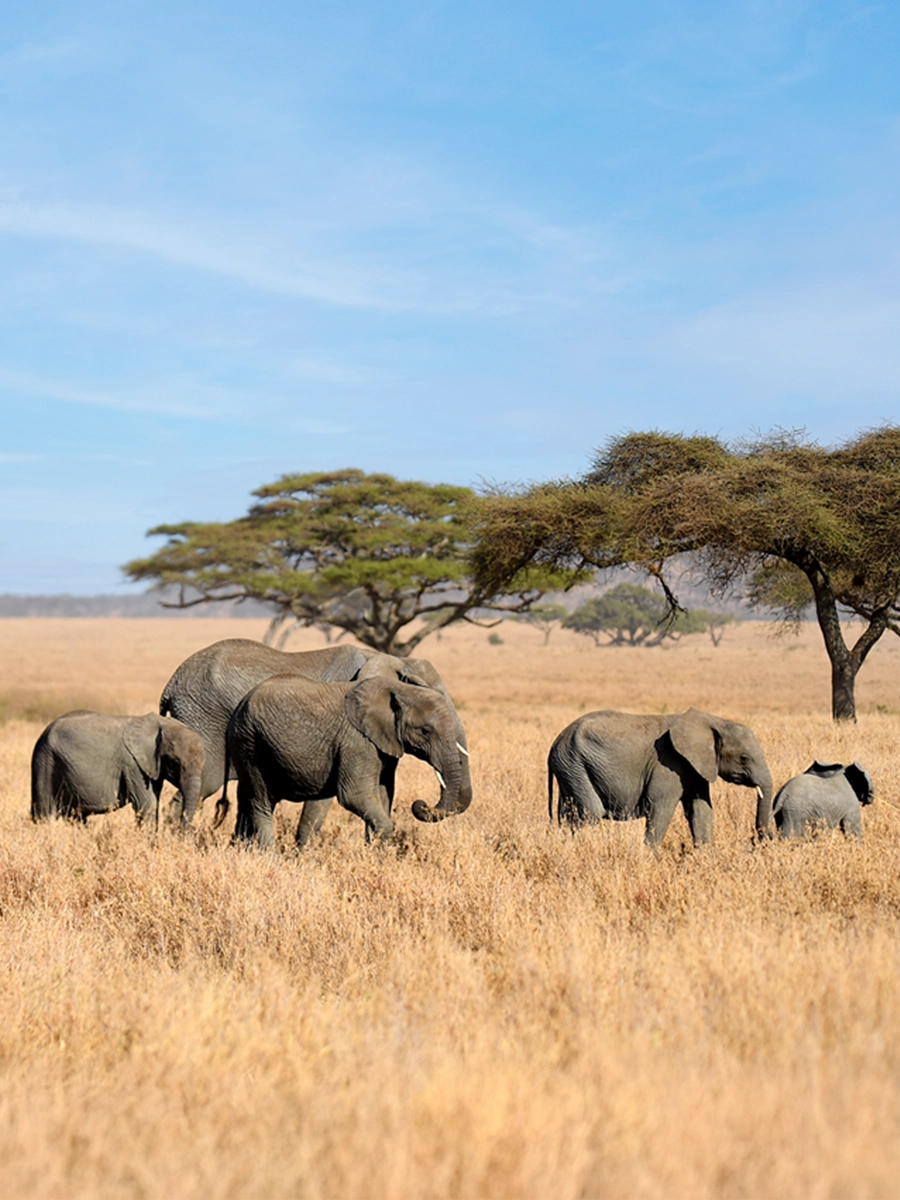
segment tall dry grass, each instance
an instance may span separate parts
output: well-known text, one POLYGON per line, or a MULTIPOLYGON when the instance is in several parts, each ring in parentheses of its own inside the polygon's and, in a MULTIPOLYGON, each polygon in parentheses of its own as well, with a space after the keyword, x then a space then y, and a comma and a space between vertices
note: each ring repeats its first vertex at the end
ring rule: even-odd
MULTIPOLYGON (((137 712, 151 710, 172 668, 199 645, 257 627, 245 622, 1 621, 0 762, 0 1180, 3 1197, 658 1197, 896 1197, 900 1180, 900 798, 894 776, 900 717, 894 645, 878 647, 859 684, 860 723, 837 730, 828 719, 827 662, 812 630, 796 641, 772 641, 760 625, 729 631, 719 650, 697 637, 668 649, 598 651, 558 633, 545 650, 534 630, 503 628, 504 645, 489 647, 484 631, 452 630, 424 647, 457 697, 469 735, 476 799, 466 816, 435 826, 416 825, 408 810, 417 794, 434 799, 433 775, 419 762, 400 764, 395 843, 367 850, 356 818, 333 814, 319 843, 300 858, 290 849, 295 807, 281 805, 281 853, 235 852, 203 813, 195 840, 147 839, 126 810, 77 827, 61 822, 35 828, 28 819, 28 759, 45 718, 76 703, 137 712), (573 836, 546 823, 545 758, 553 735, 580 712, 600 707, 676 712, 692 703, 753 725, 779 783, 817 757, 863 761, 878 789, 862 845, 836 837, 751 848, 754 798, 745 790, 717 784, 715 846, 695 853, 679 814, 658 854, 643 850, 639 823, 596 827, 573 836)), ((322 643, 310 633, 295 648, 322 643)))

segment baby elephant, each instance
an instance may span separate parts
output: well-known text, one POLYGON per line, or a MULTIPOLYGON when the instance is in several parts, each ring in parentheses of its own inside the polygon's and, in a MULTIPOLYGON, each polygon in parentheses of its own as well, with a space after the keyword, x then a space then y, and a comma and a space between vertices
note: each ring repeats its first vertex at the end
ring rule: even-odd
POLYGON ((817 829, 832 829, 838 827, 847 835, 862 836, 861 806, 873 803, 874 793, 871 778, 858 761, 846 766, 839 764, 823 764, 816 761, 804 773, 789 780, 777 794, 774 805, 774 819, 782 837, 800 837, 817 829))
POLYGON ((112 811, 131 803, 140 823, 148 821, 151 830, 157 829, 159 797, 164 779, 170 781, 186 795, 198 796, 204 760, 204 748, 200 735, 175 719, 154 714, 132 717, 77 710, 58 717, 42 732, 33 750, 31 815, 34 822, 60 815, 86 820, 89 815, 112 811))

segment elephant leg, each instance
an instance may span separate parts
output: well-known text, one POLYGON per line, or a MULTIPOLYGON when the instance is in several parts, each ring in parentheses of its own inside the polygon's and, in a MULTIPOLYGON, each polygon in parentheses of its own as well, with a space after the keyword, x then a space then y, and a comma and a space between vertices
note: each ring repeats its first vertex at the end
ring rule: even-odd
POLYGON ((805 820, 796 818, 797 817, 789 813, 782 813, 782 817, 779 829, 781 837, 786 839, 802 837, 805 831, 805 820))
POLYGON ((136 818, 138 824, 145 827, 151 835, 156 832, 158 828, 159 801, 163 780, 159 781, 137 795, 132 797, 132 804, 135 810, 136 818))
POLYGON ((655 798, 651 803, 646 821, 645 844, 649 846, 658 846, 663 839, 667 830, 680 798, 678 794, 674 792, 670 795, 662 795, 655 798))
POLYGON ((338 799, 341 806, 358 816, 366 823, 366 840, 381 839, 390 835, 393 831, 393 822, 377 792, 373 795, 371 791, 349 791, 338 795, 338 799))
POLYGON ((332 798, 321 800, 308 800, 304 802, 301 816, 296 833, 296 841, 298 848, 303 848, 319 833, 333 802, 332 798))
POLYGON ((564 773, 556 772, 559 791, 559 797, 557 813, 560 824, 564 821, 571 825, 592 824, 607 817, 608 810, 590 779, 586 765, 581 759, 567 762, 564 773))
POLYGON ((270 847, 274 843, 272 814, 273 810, 265 790, 260 788, 258 780, 253 784, 245 780, 239 780, 237 787, 237 816, 232 839, 232 843, 245 843, 257 838, 261 847, 270 847))
POLYGON ((184 797, 179 788, 174 795, 169 803, 165 818, 166 824, 172 828, 180 827, 183 821, 184 813, 184 797))
POLYGON ((708 794, 704 796, 683 797, 682 802, 684 810, 692 835, 694 846, 711 843, 712 837, 713 811, 708 794))
POLYGON ((861 814, 858 810, 856 813, 851 813, 845 816, 840 822, 840 827, 843 833, 849 837, 862 838, 863 835, 862 831, 861 814))

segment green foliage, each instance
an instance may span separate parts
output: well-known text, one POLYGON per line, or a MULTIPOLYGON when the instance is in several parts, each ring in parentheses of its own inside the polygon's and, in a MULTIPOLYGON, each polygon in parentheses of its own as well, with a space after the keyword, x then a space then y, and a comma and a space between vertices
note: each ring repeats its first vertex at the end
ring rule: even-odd
POLYGON ((351 470, 288 475, 255 491, 258 501, 243 518, 227 523, 186 523, 156 527, 149 534, 166 536, 166 544, 153 555, 126 564, 128 578, 181 588, 181 607, 215 600, 253 598, 275 606, 280 624, 289 616, 304 625, 333 625, 355 635, 362 643, 387 652, 406 655, 430 633, 458 619, 477 622, 476 610, 519 611, 538 598, 557 577, 543 566, 526 566, 501 597, 492 589, 471 583, 467 558, 470 514, 475 498, 468 488, 397 480, 391 476, 351 470))
POLYGON ((727 626, 738 622, 738 618, 730 614, 704 609, 695 609, 682 614, 686 619, 690 618, 693 623, 693 627, 689 629, 685 628, 683 632, 708 632, 714 646, 719 646, 727 626))
POLYGON ((792 622, 812 603, 832 665, 832 709, 836 718, 854 717, 854 680, 869 651, 887 629, 900 634, 900 540, 895 533, 900 502, 900 427, 885 425, 828 451, 796 431, 783 431, 731 448, 716 439, 655 432, 629 434, 612 440, 597 453, 591 470, 581 481, 542 485, 511 496, 484 496, 476 513, 478 543, 471 554, 477 580, 500 589, 504 579, 533 565, 575 571, 629 564, 645 569, 662 584, 671 612, 679 607, 664 572, 672 558, 689 556, 720 596, 733 587, 747 591, 751 601, 792 622), (849 613, 861 618, 865 627, 852 646, 845 642, 840 617, 849 613))
POLYGON ((703 632, 709 628, 709 617, 719 615, 701 613, 701 610, 672 612, 665 600, 648 589, 635 584, 623 583, 614 587, 601 596, 588 600, 563 620, 563 627, 591 637, 595 645, 605 644, 610 645, 654 646, 666 639, 676 640, 686 634, 703 632))
POLYGON ((568 611, 564 605, 556 603, 547 603, 545 604, 534 604, 526 611, 520 614, 514 615, 511 619, 526 623, 535 627, 543 633, 543 644, 547 645, 553 628, 564 621, 568 615, 568 611))

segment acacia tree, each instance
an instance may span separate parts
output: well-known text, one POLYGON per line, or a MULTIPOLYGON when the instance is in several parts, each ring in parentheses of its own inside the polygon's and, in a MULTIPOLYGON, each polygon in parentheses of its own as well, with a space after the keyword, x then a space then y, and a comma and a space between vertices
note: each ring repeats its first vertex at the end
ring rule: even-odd
POLYGON ((378 651, 407 656, 429 634, 457 620, 480 624, 485 613, 521 612, 547 588, 540 570, 527 570, 500 594, 471 582, 468 560, 467 516, 474 496, 468 488, 400 481, 389 475, 347 470, 286 476, 253 492, 259 499, 246 516, 230 522, 161 525, 148 532, 168 539, 154 555, 125 564, 129 579, 180 589, 174 607, 189 607, 213 601, 254 599, 271 605, 277 611, 268 635, 291 623, 340 628, 378 651))
POLYGON ((606 567, 627 564, 641 567, 660 581, 673 612, 679 606, 665 569, 674 558, 689 557, 719 595, 745 587, 751 603, 768 609, 789 624, 813 608, 831 664, 832 712, 836 720, 855 719, 855 680, 869 652, 887 629, 900 635, 900 543, 896 531, 900 500, 900 427, 884 426, 828 450, 804 438, 803 433, 783 432, 732 448, 715 439, 653 432, 629 434, 612 440, 595 457, 592 470, 577 482, 542 485, 508 497, 498 493, 483 499, 472 562, 480 587, 494 586, 530 564, 606 567), (862 629, 841 623, 849 615, 859 619, 862 629))
POLYGON ((564 605, 556 603, 533 604, 526 612, 513 618, 536 628, 543 634, 543 646, 548 645, 549 639, 555 625, 564 623, 568 615, 568 611, 564 605))
POLYGON ((562 620, 563 627, 592 638, 595 645, 637 646, 652 647, 667 639, 677 640, 685 634, 704 632, 709 622, 697 611, 681 611, 673 612, 662 597, 637 584, 622 582, 602 595, 587 600, 562 620))

